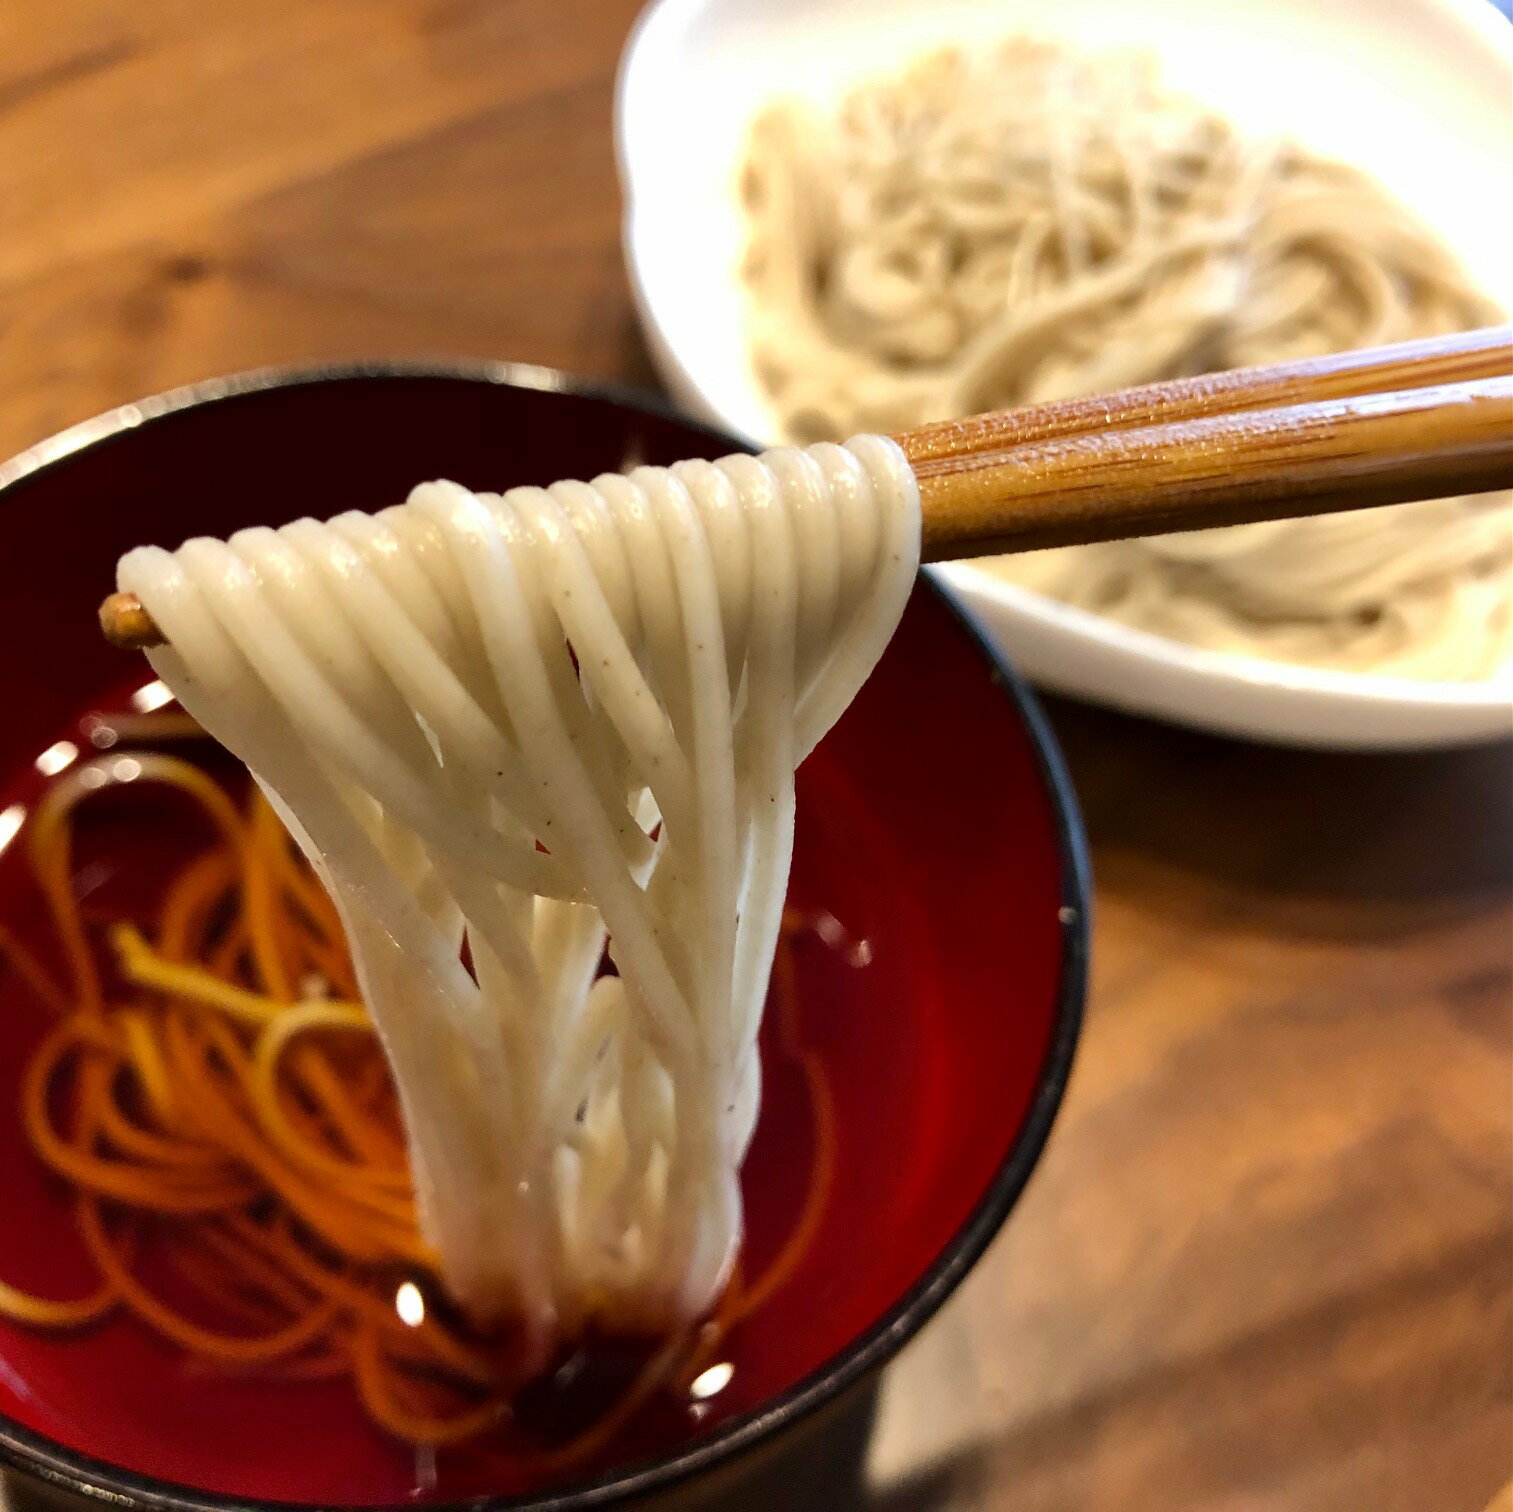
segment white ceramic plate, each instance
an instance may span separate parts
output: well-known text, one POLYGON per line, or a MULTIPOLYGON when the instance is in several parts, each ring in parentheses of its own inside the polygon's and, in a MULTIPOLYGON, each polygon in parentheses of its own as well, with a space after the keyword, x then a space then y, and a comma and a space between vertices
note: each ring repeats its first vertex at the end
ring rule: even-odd
MULTIPOLYGON (((615 135, 626 202, 624 249, 650 347, 671 392, 691 412, 761 442, 773 439, 773 421, 747 364, 736 272, 743 235, 734 177, 746 127, 763 104, 783 93, 831 100, 853 81, 938 43, 1032 31, 1094 48, 1136 44, 1161 53, 1169 80, 1256 133, 1279 132, 1369 171, 1438 230, 1492 297, 1513 309, 1513 28, 1483 0, 1057 0, 661 0, 643 13, 622 58, 615 135)), ((1210 729, 1283 743, 1362 748, 1423 747, 1491 739, 1513 730, 1513 668, 1493 684, 1430 684, 1293 667, 1235 655, 1199 651, 1047 599, 965 564, 934 569, 965 599, 1020 667, 1044 685, 1124 708, 1210 729)))

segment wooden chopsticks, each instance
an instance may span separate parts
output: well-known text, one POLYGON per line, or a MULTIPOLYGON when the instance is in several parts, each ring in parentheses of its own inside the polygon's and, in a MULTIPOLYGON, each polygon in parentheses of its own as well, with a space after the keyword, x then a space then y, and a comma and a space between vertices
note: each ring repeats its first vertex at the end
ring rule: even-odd
MULTIPOLYGON (((1150 385, 1114 394, 928 424, 896 436, 921 485, 923 560, 939 561, 1329 512, 1513 486, 1513 328, 1504 326, 1450 337, 1150 385)), ((162 635, 133 595, 114 594, 100 607, 101 628, 112 643, 135 650, 162 643, 162 635)))
POLYGON ((921 484, 925 561, 938 561, 1328 512, 1513 486, 1513 329, 1507 326, 1442 338, 1147 386, 1117 394, 927 425, 897 437, 921 484))
POLYGON ((1140 386, 1111 395, 1072 399, 922 425, 895 437, 915 467, 940 459, 1008 448, 1111 427, 1122 428, 1365 394, 1437 386, 1513 373, 1513 326, 1504 326, 1300 360, 1220 372, 1140 386))

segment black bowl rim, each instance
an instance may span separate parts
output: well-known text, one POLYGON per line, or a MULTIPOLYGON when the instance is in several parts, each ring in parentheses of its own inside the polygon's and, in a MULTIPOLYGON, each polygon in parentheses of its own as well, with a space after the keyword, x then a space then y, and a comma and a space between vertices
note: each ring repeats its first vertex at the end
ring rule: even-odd
MULTIPOLYGON (((971 1213, 919 1280, 861 1336, 772 1401, 732 1420, 675 1452, 554 1491, 517 1497, 483 1496, 437 1503, 351 1504, 365 1512, 467 1512, 589 1512, 662 1491, 735 1460, 816 1412, 888 1362, 937 1310, 968 1273, 1007 1218, 1041 1155, 1066 1088, 1083 1017, 1088 956, 1090 871, 1085 833, 1069 773, 1038 700, 955 596, 927 571, 924 579, 987 661, 988 678, 1014 703, 1029 735, 1053 817, 1061 872, 1062 955, 1053 1029, 1029 1112, 1016 1139, 971 1213)), ((679 424, 735 451, 757 451, 753 442, 689 417, 656 396, 615 384, 583 380, 547 367, 501 361, 420 358, 267 367, 184 386, 118 408, 77 424, 0 464, 0 506, 9 487, 90 447, 118 440, 144 424, 186 409, 266 390, 362 378, 440 378, 481 382, 603 401, 679 424)), ((133 1512, 296 1512, 316 1504, 251 1498, 203 1491, 147 1476, 73 1450, 0 1414, 0 1469, 9 1466, 47 1484, 133 1512)))

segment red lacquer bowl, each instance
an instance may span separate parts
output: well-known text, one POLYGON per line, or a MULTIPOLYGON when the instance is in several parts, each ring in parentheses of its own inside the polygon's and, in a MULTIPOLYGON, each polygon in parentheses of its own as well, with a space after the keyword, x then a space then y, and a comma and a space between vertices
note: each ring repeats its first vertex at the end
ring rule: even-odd
MULTIPOLYGON (((42 1335, 0 1322, 0 1459, 25 1475, 134 1508, 243 1508, 294 1503, 372 1507, 490 1495, 497 1507, 590 1508, 680 1491, 805 1422, 885 1364, 956 1286, 1008 1214, 1041 1150, 1068 1076, 1084 990, 1086 872, 1076 807, 1051 738, 1032 699, 946 596, 922 579, 894 641, 858 700, 802 769, 792 904, 828 921, 844 947, 798 951, 803 1022, 831 1072, 838 1126, 836 1192, 799 1270, 733 1342, 731 1380, 700 1409, 696 1432, 581 1486, 532 1494, 495 1466, 462 1455, 423 1466, 367 1424, 345 1382, 282 1383, 207 1374, 122 1317, 83 1335, 42 1335)), ((247 375, 144 401, 67 432, 0 468, 0 602, 11 639, 0 677, 0 919, 34 936, 40 927, 11 836, 43 785, 35 758, 64 739, 88 748, 80 719, 150 679, 146 666, 103 645, 94 612, 124 548, 400 501, 415 482, 441 476, 489 489, 743 449, 740 443, 642 402, 538 370, 501 366, 388 365, 247 375)), ((13 1111, 19 1071, 48 1021, 17 980, 0 973, 0 1278, 55 1295, 81 1294, 91 1278, 67 1217, 66 1195, 38 1166, 13 1111)), ((745 1178, 752 1254, 774 1247, 800 1196, 807 1137, 775 1061, 745 1178)), ((104 876, 124 897, 147 882, 104 876)))

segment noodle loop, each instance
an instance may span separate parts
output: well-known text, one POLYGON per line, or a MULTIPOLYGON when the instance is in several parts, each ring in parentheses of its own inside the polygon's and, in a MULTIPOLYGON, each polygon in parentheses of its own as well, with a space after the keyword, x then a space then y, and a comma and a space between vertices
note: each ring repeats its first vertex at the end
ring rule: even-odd
MULTIPOLYGON (((742 1230, 739 1173, 761 1101, 756 1037, 782 915, 793 829, 794 769, 853 697, 897 624, 919 559, 918 495, 911 471, 892 442, 869 438, 491 495, 432 482, 394 509, 129 553, 118 574, 170 638, 151 660, 188 711, 246 762, 332 893, 351 947, 362 999, 387 1055, 404 1117, 421 1231, 449 1290, 475 1319, 518 1323, 538 1358, 593 1327, 675 1334, 710 1310, 733 1272, 742 1230)), ((360 1027, 359 1010, 321 1002, 280 1016, 249 1058, 235 1034, 213 1049, 223 1071, 254 1086, 295 1212, 318 1223, 304 1199, 369 1137, 358 1118, 349 1132, 319 1058, 303 1064, 300 1045, 360 1027), (328 1104, 343 1155, 312 1138, 276 1091, 284 1065, 328 1104)), ((141 979, 252 1025, 260 1008, 183 967, 152 966, 124 935, 126 967, 141 979)), ((346 1203, 400 1243, 404 1194, 376 1177, 353 1186, 346 1203)), ((359 1372, 371 1378, 388 1347, 362 1334, 359 1372)), ((187 1059, 204 1053, 188 1021, 169 1045, 187 1059)), ((298 982, 278 960, 266 975, 292 1000, 298 982)), ((243 1164, 267 1158, 247 1142, 243 1164)))

